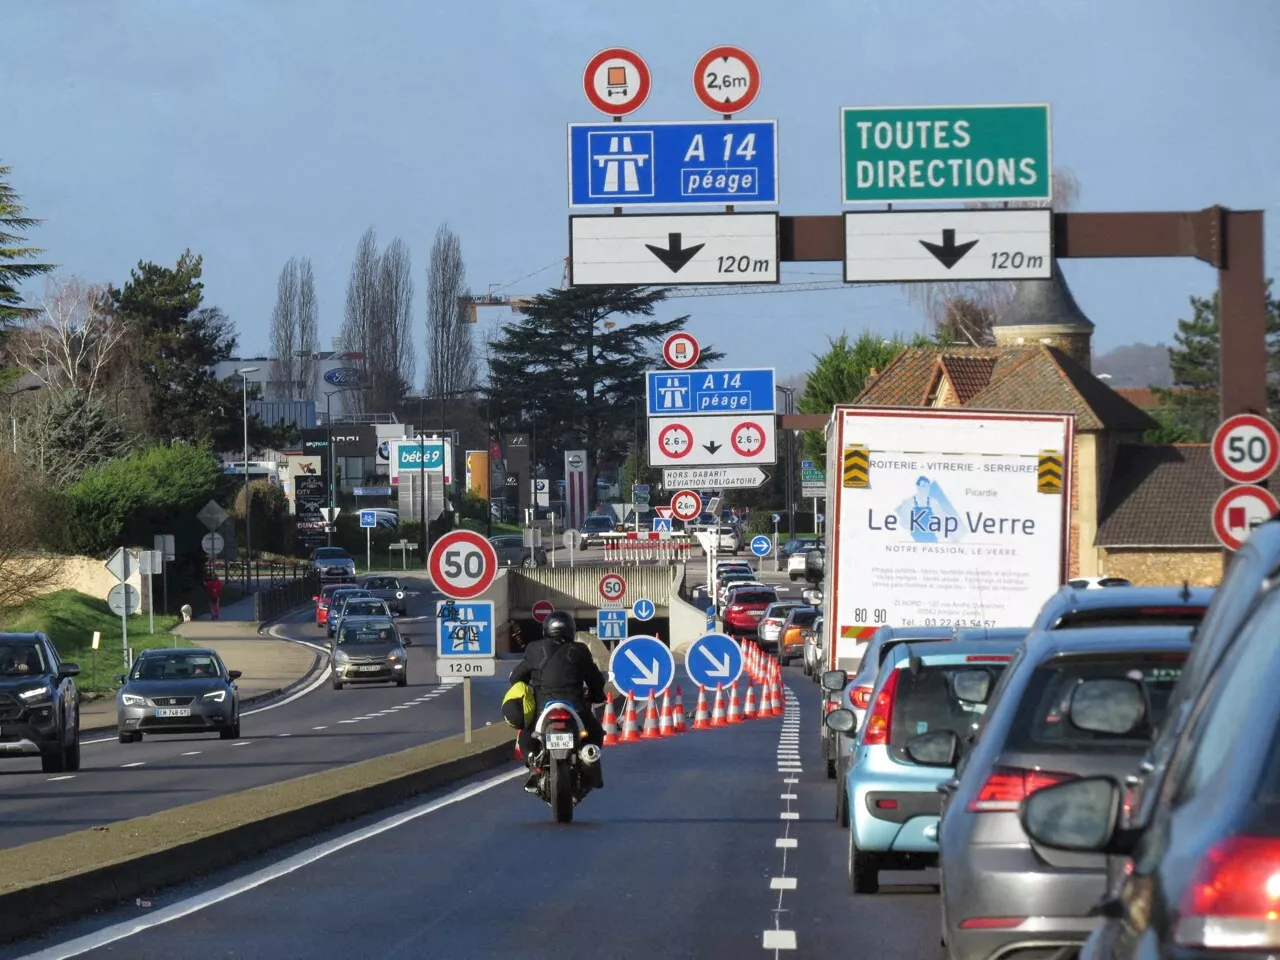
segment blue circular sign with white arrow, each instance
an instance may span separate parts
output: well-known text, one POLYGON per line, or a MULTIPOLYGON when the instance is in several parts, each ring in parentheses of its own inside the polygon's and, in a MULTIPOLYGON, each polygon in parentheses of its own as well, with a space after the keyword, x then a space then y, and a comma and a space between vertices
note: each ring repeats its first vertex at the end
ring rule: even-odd
POLYGON ((619 691, 630 694, 637 699, 660 695, 672 683, 675 671, 674 659, 668 647, 656 638, 642 635, 628 638, 617 646, 611 655, 609 666, 612 681, 619 691))
POLYGON ((744 659, 739 644, 728 635, 717 633, 710 633, 696 639, 688 649, 685 659, 685 669, 692 681, 704 687, 713 689, 718 685, 728 686, 738 679, 743 669, 744 659))
POLYGON ((772 549, 772 542, 770 538, 764 535, 758 535, 751 540, 750 548, 753 554, 758 557, 768 556, 772 549))
POLYGON ((643 621, 647 621, 653 618, 656 614, 656 605, 650 600, 646 598, 640 598, 633 604, 632 615, 638 620, 643 621))

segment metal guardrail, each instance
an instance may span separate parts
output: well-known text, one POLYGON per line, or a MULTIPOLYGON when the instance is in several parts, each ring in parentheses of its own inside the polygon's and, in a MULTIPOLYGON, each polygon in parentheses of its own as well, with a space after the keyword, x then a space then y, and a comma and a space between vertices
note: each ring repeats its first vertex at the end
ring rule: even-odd
POLYGON ((508 571, 509 601, 513 610, 529 610, 538 600, 547 600, 559 607, 595 607, 607 604, 599 591, 600 580, 608 573, 620 574, 626 584, 626 592, 615 602, 627 606, 642 598, 647 598, 659 607, 666 607, 684 571, 681 566, 634 566, 611 564, 598 566, 567 568, 512 568, 508 571))
POLYGON ((253 593, 254 619, 260 623, 271 620, 292 609, 310 602, 319 590, 318 578, 308 575, 253 593))

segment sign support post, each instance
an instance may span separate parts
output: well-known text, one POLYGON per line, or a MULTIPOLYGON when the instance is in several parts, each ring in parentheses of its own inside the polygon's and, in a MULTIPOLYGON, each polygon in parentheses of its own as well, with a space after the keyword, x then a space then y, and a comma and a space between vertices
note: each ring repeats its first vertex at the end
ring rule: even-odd
POLYGON ((464 725, 464 742, 468 744, 472 743, 472 680, 470 676, 463 677, 463 703, 464 725))

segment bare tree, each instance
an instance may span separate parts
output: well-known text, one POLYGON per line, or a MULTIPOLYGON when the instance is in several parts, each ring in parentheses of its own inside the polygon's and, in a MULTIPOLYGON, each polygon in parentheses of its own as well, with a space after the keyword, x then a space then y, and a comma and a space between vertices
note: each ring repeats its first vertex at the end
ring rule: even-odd
MULTIPOLYGON (((340 338, 341 347, 345 352, 363 354, 377 325, 376 320, 379 266, 376 233, 371 226, 364 234, 359 242, 349 277, 344 317, 340 338)), ((367 391, 351 391, 343 395, 344 405, 349 412, 359 413, 372 408, 366 405, 367 391)), ((366 376, 370 373, 365 367, 366 376)))
POLYGON ((31 314, 12 338, 14 359, 25 371, 40 380, 45 387, 55 390, 75 388, 89 400, 103 390, 125 330, 115 317, 106 286, 91 285, 76 277, 49 280, 37 311, 31 314))
POLYGON ((8 500, 5 511, 0 511, 0 610, 15 608, 60 586, 63 566, 58 558, 47 555, 39 548, 39 535, 42 522, 40 492, 27 467, 6 451, 0 454, 0 488, 5 489, 8 500))
POLYGON ((305 355, 300 358, 298 377, 301 398, 309 399, 317 396, 319 384, 319 366, 314 358, 318 350, 318 304, 315 292, 315 280, 310 258, 302 258, 299 262, 298 315, 299 353, 305 355))
POLYGON ((478 365, 468 312, 462 302, 469 293, 465 280, 465 269, 459 237, 445 224, 437 230, 432 247, 428 272, 426 330, 425 385, 428 395, 438 395, 474 387, 478 378, 478 365))
POLYGON ((277 299, 272 313, 270 333, 271 361, 268 386, 273 399, 292 400, 297 396, 299 329, 299 266, 296 258, 290 258, 280 272, 277 288, 277 299))
MULTIPOLYGON (((1012 298, 1015 289, 1012 281, 956 281, 904 285, 908 301, 921 307, 936 329, 948 332, 961 342, 981 345, 989 339, 990 326, 1000 317, 1012 298)), ((1052 201, 1013 202, 1008 206, 1018 208, 1041 208, 1049 206, 1058 211, 1065 211, 1074 207, 1080 192, 1080 183, 1071 171, 1063 169, 1054 172, 1052 201)), ((1003 203, 982 202, 968 205, 974 208, 987 209, 1003 207, 1003 203)))
POLYGON ((412 338, 413 286, 411 253, 405 242, 396 237, 379 257, 377 304, 374 327, 366 352, 366 368, 370 384, 369 400, 376 410, 389 410, 396 406, 408 389, 414 378, 416 354, 412 338))

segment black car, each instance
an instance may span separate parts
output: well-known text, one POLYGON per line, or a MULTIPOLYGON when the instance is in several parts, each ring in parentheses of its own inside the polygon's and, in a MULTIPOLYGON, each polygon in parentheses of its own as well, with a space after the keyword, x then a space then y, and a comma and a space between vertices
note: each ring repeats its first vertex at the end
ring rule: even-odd
POLYGON ((589 549, 590 547, 603 545, 605 538, 601 535, 615 532, 616 526, 612 516, 596 514, 586 517, 581 525, 580 532, 582 537, 581 544, 582 549, 589 549))
POLYGON ((383 600, 394 615, 403 616, 407 613, 407 597, 409 593, 399 579, 393 576, 376 575, 365 577, 360 586, 368 595, 383 600))
POLYGON ((55 773, 79 770, 80 764, 78 693, 73 678, 80 673, 78 664, 61 661, 52 643, 46 635, 38 633, 0 633, 0 756, 40 756, 44 773, 55 773))

